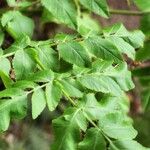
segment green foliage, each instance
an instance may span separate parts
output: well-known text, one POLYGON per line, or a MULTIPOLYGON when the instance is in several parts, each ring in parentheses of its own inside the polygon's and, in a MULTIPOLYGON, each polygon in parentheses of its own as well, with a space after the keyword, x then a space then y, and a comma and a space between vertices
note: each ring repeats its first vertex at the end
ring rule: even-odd
POLYGON ((81 4, 90 10, 96 13, 97 14, 98 14, 104 17, 108 17, 109 13, 108 8, 106 1, 107 0, 100 0, 102 1, 94 0, 89 0, 88 2, 85 0, 80 0, 81 4))
POLYGON ((105 140, 100 131, 101 130, 99 130, 95 128, 90 128, 92 129, 88 129, 84 139, 83 141, 79 143, 79 150, 95 150, 101 148, 101 149, 105 149, 106 145, 106 144, 105 140))
POLYGON ((149 11, 150 9, 150 1, 144 0, 134 0, 135 4, 142 10, 145 11, 149 11))
MULTIPOLYGON (((141 30, 137 30, 132 32, 127 30, 122 24, 116 24, 111 27, 100 29, 95 21, 88 15, 82 14, 82 7, 103 17, 109 17, 109 9, 105 0, 97 1, 99 0, 71 0, 42 0, 37 2, 42 10, 44 17, 44 12, 50 15, 45 20, 52 18, 48 21, 53 21, 60 24, 63 23, 74 30, 74 35, 62 34, 57 34, 55 38, 44 41, 33 40, 34 20, 24 14, 24 7, 35 5, 35 2, 22 1, 18 2, 11 0, 6 1, 10 7, 18 8, 19 10, 7 11, 2 15, 1 20, 2 28, 0 38, 0 44, 3 44, 4 36, 3 32, 7 32, 15 41, 6 49, 0 51, 0 77, 6 89, 0 90, 0 131, 7 131, 10 121, 14 119, 21 119, 26 116, 27 111, 30 107, 26 104, 31 100, 32 118, 36 119, 47 106, 50 111, 54 111, 64 100, 66 106, 63 114, 52 121, 55 139, 52 145, 52 150, 95 150, 99 149, 120 150, 122 149, 131 150, 135 148, 141 150, 149 149, 142 146, 134 140, 137 134, 132 124, 132 119, 128 116, 129 108, 129 101, 127 97, 126 92, 134 88, 134 84, 124 54, 134 61, 136 56, 135 50, 143 46, 145 37, 141 30), (12 78, 12 70, 14 76, 12 78)), ((145 104, 149 103, 150 96, 148 91, 145 98, 145 104)), ((132 72, 138 76, 138 70, 132 72)), ((138 6, 140 1, 135 1, 138 6)), ((144 6, 140 4, 143 10, 144 6)))
POLYGON ((55 17, 61 22, 66 24, 75 29, 76 29, 77 25, 77 13, 75 7, 75 6, 72 1, 66 0, 60 0, 62 1, 56 0, 50 0, 52 1, 46 0, 42 0, 43 7, 44 5, 48 11, 50 11, 54 17, 55 17))
POLYGON ((33 21, 29 18, 23 15, 18 11, 9 11, 5 13, 4 13, 2 17, 1 23, 3 27, 6 27, 7 32, 14 38, 16 39, 25 34, 31 37, 33 33, 34 25, 33 21))
POLYGON ((66 61, 72 64, 76 64, 75 65, 83 67, 87 65, 85 64, 89 61, 89 57, 88 54, 84 48, 77 42, 73 41, 68 41, 70 42, 60 44, 59 46, 58 44, 58 49, 60 54, 60 58, 61 57, 66 61))

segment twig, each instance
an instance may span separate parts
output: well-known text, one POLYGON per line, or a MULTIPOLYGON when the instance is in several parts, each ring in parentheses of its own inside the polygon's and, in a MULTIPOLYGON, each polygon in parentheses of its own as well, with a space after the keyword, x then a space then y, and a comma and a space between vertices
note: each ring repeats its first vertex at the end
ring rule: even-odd
POLYGON ((110 14, 122 15, 126 15, 137 16, 142 16, 143 15, 150 14, 150 11, 140 11, 126 10, 112 9, 109 10, 110 14))

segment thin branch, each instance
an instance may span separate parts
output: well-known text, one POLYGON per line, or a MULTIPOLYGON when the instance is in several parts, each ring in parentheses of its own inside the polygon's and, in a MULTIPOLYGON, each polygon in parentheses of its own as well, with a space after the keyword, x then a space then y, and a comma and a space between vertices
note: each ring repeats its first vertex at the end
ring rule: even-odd
MULTIPOLYGON (((106 140, 110 143, 113 148, 117 149, 117 148, 110 139, 110 138, 106 136, 104 132, 103 132, 101 128, 99 128, 95 122, 89 117, 87 113, 82 110, 81 110, 86 119, 96 128, 99 130, 106 140)), ((66 97, 67 97, 71 104, 75 107, 77 107, 76 103, 74 103, 73 99, 64 91, 62 91, 66 97)))
POLYGON ((140 11, 126 10, 112 9, 109 10, 110 14, 122 15, 126 15, 137 16, 142 16, 143 15, 150 14, 150 11, 140 11))
MULTIPOLYGON (((50 45, 51 47, 59 45, 59 44, 71 41, 75 41, 79 42, 83 41, 83 38, 74 38, 76 39, 69 40, 58 42, 54 41, 50 43, 50 45)), ((0 55, 0 59, 3 58, 5 58, 15 55, 16 52, 20 50, 19 48, 18 50, 17 50, 13 52, 2 55, 0 55)), ((41 65, 42 64, 37 64, 41 66, 39 67, 42 67, 44 69, 41 65)), ((29 44, 29 46, 30 46, 30 45, 29 44)), ((31 45, 31 47, 32 47, 32 46, 31 45)))

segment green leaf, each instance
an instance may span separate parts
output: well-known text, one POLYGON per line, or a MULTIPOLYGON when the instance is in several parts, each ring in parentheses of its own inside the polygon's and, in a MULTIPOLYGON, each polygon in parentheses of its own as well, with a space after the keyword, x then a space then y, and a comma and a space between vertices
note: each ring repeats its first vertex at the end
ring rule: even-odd
POLYGON ((55 18, 56 17, 60 22, 67 24, 70 27, 74 29, 76 29, 77 25, 77 19, 76 21, 77 14, 74 3, 72 1, 68 0, 50 0, 52 1, 46 0, 42 0, 42 3, 45 8, 47 8, 47 10, 51 12, 55 18))
POLYGON ((0 72, 0 76, 5 87, 7 88, 11 87, 11 86, 13 82, 8 75, 1 71, 0 72))
POLYGON ((85 94, 82 100, 79 104, 79 106, 83 108, 85 114, 91 118, 91 120, 98 120, 99 118, 99 114, 102 113, 103 109, 102 108, 95 97, 96 96, 92 93, 90 93, 86 95, 85 94))
POLYGON ((46 98, 45 94, 43 90, 39 88, 38 90, 34 91, 34 92, 32 96, 32 118, 35 119, 40 115, 46 106, 46 98))
MULTIPOLYGON (((126 116, 126 112, 122 111, 122 102, 120 102, 120 99, 118 100, 117 101, 118 97, 117 98, 113 97, 109 97, 108 99, 101 99, 99 103, 94 96, 94 94, 87 94, 82 101, 82 107, 84 111, 91 120, 97 120, 98 122, 99 131, 104 132, 102 133, 106 135, 104 136, 108 136, 114 139, 130 139, 135 138, 135 137, 137 133, 133 127, 132 128, 131 120, 126 116)), ((92 139, 92 136, 91 137, 92 139)))
POLYGON ((81 104, 81 106, 89 117, 93 120, 100 120, 100 118, 104 115, 105 115, 109 114, 113 112, 114 113, 118 113, 122 112, 123 114, 128 113, 129 109, 128 110, 129 105, 126 103, 128 103, 128 99, 126 99, 123 97, 116 97, 108 95, 107 95, 102 98, 98 98, 98 100, 96 99, 94 94, 92 93, 88 93, 90 94, 85 95, 82 100, 80 106, 81 104))
POLYGON ((106 18, 108 18, 109 14, 108 8, 106 0, 100 0, 102 1, 96 0, 87 0, 89 1, 85 0, 80 0, 81 4, 87 8, 88 9, 96 13, 97 14, 106 18))
POLYGON ((19 96, 15 97, 11 99, 6 99, 0 100, 0 119, 1 117, 0 122, 0 131, 5 131, 7 130, 11 119, 23 119, 21 118, 25 117, 27 109, 27 97, 25 96, 19 96))
POLYGON ((0 71, 4 72, 5 74, 9 76, 10 71, 11 67, 10 62, 7 58, 0 58, 0 71))
POLYGON ((29 55, 27 51, 28 50, 20 50, 16 52, 13 60, 13 65, 16 77, 16 79, 22 79, 28 76, 29 73, 32 72, 35 67, 36 64, 34 63, 32 59, 29 55))
POLYGON ((43 71, 39 71, 35 73, 30 73, 25 79, 29 81, 40 82, 47 82, 51 81, 54 77, 54 73, 50 70, 41 70, 43 71))
POLYGON ((136 137, 137 133, 137 132, 132 126, 132 125, 126 118, 123 114, 119 113, 108 113, 110 114, 102 115, 103 116, 99 118, 99 126, 106 135, 112 138, 117 139, 132 139, 136 137))
POLYGON ((79 128, 85 132, 87 129, 87 124, 88 126, 87 121, 83 112, 85 110, 82 110, 82 108, 80 106, 76 108, 70 107, 69 108, 65 110, 64 114, 64 118, 69 121, 72 119, 74 119, 75 123, 75 125, 79 127, 79 128), (74 117, 76 118, 71 118, 74 117))
POLYGON ((22 37, 24 35, 29 35, 27 36, 32 37, 33 32, 34 28, 34 24, 33 20, 23 15, 18 11, 9 11, 3 14, 1 22, 3 27, 6 27, 7 32, 14 38, 16 39, 22 37))
POLYGON ((56 52, 51 48, 50 47, 49 45, 44 45, 42 46, 43 45, 36 47, 35 46, 40 63, 41 62, 45 69, 47 69, 58 70, 59 66, 58 56, 56 52))
MULTIPOLYGON (((103 29, 104 35, 105 37, 109 39, 109 37, 114 38, 115 41, 116 37, 121 38, 126 42, 131 45, 131 46, 135 48, 139 48, 139 47, 143 46, 144 42, 145 36, 140 30, 136 30, 132 32, 127 31, 127 29, 121 24, 116 24, 111 27, 109 27, 104 30, 103 29)), ((126 49, 125 53, 127 51, 126 49)))
POLYGON ((83 67, 86 66, 89 62, 90 61, 89 58, 88 53, 86 51, 83 46, 81 46, 78 42, 72 41, 70 42, 63 43, 58 45, 58 49, 60 54, 60 58, 61 57, 66 61, 72 64, 77 64, 75 65, 83 67))
POLYGON ((97 57, 101 58, 105 60, 115 60, 113 61, 118 62, 122 61, 122 57, 119 51, 115 45, 111 42, 105 39, 103 39, 98 36, 93 36, 95 37, 89 37, 86 41, 85 39, 85 44, 90 53, 96 56, 97 57))
POLYGON ((113 42, 120 52, 125 54, 130 58, 134 60, 135 60, 135 54, 136 56, 135 51, 135 50, 133 46, 132 46, 123 39, 119 37, 111 37, 108 39, 112 42, 113 42))
POLYGON ((142 31, 138 30, 135 31, 131 33, 130 34, 127 38, 124 39, 128 42, 135 48, 143 47, 145 38, 145 36, 142 31))
POLYGON ((96 75, 93 74, 89 75, 84 75, 83 77, 79 78, 79 82, 85 87, 89 89, 93 90, 97 92, 108 93, 110 93, 114 95, 119 96, 123 94, 123 93, 119 86, 114 80, 109 77, 101 75, 96 75))
POLYGON ((135 3, 139 9, 145 11, 149 11, 150 9, 150 1, 148 0, 134 0, 135 3))
POLYGON ((76 37, 77 39, 77 35, 75 34, 69 34, 61 33, 57 33, 54 38, 54 40, 58 43, 67 41, 71 41, 75 39, 76 37))
POLYGON ((101 131, 96 128, 91 128, 87 130, 86 133, 85 137, 84 137, 83 141, 80 142, 78 148, 79 146, 79 150, 97 150, 99 149, 104 150, 106 147, 106 143, 104 138, 102 134, 101 135, 101 131))
POLYGON ((52 146, 52 150, 67 150, 65 149, 71 150, 75 150, 77 149, 77 145, 80 140, 80 128, 78 127, 82 127, 85 131, 86 125, 86 121, 82 114, 81 115, 81 110, 80 108, 78 109, 71 109, 67 110, 64 116, 65 117, 60 117, 54 120, 53 121, 53 125, 55 137, 55 140, 52 146))
POLYGON ((119 112, 117 111, 124 113, 122 114, 127 114, 129 111, 130 104, 129 99, 125 94, 123 97, 118 97, 107 95, 106 95, 104 96, 100 99, 101 98, 96 98, 99 100, 100 100, 101 109, 106 110, 103 112, 107 113, 106 112, 108 113, 113 112, 119 112))
POLYGON ((47 83, 46 90, 46 98, 48 107, 50 111, 56 110, 55 109, 57 106, 61 98, 62 94, 60 87, 52 81, 48 84, 47 83))
POLYGON ((97 21, 93 19, 87 14, 83 14, 82 17, 83 18, 78 18, 78 32, 83 36, 87 37, 87 36, 96 34, 100 33, 101 28, 100 27, 100 26, 97 21))
POLYGON ((0 98, 9 98, 7 97, 15 98, 13 97, 25 95, 25 92, 22 90, 18 88, 10 88, 8 89, 7 89, 0 91, 0 98))
MULTIPOLYGON (((94 88, 101 86, 107 87, 102 83, 108 83, 106 82, 109 80, 113 80, 112 82, 118 86, 119 86, 121 90, 126 91, 130 90, 134 88, 134 85, 131 76, 131 72, 128 71, 128 68, 126 63, 119 63, 116 65, 114 65, 113 66, 112 61, 106 61, 98 59, 92 64, 91 70, 88 70, 89 73, 83 73, 86 75, 81 75, 79 78, 79 80, 81 76, 81 79, 87 76, 89 76, 87 81, 85 82, 89 82, 87 86, 86 84, 86 87, 91 89, 93 90, 95 89, 96 91, 99 90, 94 88), (102 82, 99 86, 98 82, 91 79, 95 78, 95 75, 98 80, 101 80, 101 76, 102 78, 102 81, 99 81, 99 83, 102 82), (96 83, 97 86, 96 87, 92 87, 95 85, 92 83, 96 83), (104 79, 103 78, 107 78, 103 80, 104 79), (108 79, 109 77, 111 79, 108 79), (90 82, 91 82, 91 86, 90 83, 90 82), (106 81, 104 80, 108 80, 106 81)), ((111 89, 111 86, 113 86, 113 83, 110 87, 109 83, 106 85, 109 85, 107 88, 108 89, 104 92, 108 92, 111 91, 111 93, 116 93, 114 88, 111 89), (108 90, 109 88, 110 90, 108 90)), ((83 85, 87 83, 82 83, 83 85)), ((118 89, 118 95, 119 93, 120 89, 119 91, 118 89)))
POLYGON ((114 81, 115 80, 122 90, 126 91, 130 90, 134 88, 134 85, 131 77, 131 73, 132 72, 128 71, 128 67, 126 63, 122 62, 123 63, 118 63, 118 64, 114 66, 111 61, 97 60, 93 63, 92 69, 94 70, 92 72, 97 74, 111 77, 114 81))
POLYGON ((30 42, 31 42, 29 37, 28 36, 24 36, 16 40, 15 41, 11 46, 6 49, 5 50, 5 54, 16 52, 20 50, 22 50, 26 48, 28 45, 29 47, 30 42))
POLYGON ((20 1, 12 0, 6 0, 9 6, 12 7, 27 7, 31 5, 32 3, 25 0, 20 1))
POLYGON ((132 150, 136 148, 136 150, 149 150, 149 148, 146 148, 141 145, 137 142, 133 140, 117 140, 119 141, 115 141, 110 144, 110 146, 109 150, 132 150))
POLYGON ((81 98, 83 95, 84 94, 73 85, 69 82, 66 80, 61 80, 59 81, 61 85, 63 90, 71 97, 74 97, 81 98))
POLYGON ((37 86, 36 85, 34 82, 25 80, 20 80, 22 81, 18 81, 12 84, 13 89, 14 88, 17 88, 25 90, 28 89, 32 89, 37 86))

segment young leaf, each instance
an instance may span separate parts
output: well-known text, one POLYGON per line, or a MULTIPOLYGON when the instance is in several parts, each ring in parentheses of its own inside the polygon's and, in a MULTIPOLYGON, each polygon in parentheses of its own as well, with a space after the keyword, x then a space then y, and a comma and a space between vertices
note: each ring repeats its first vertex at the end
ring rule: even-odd
POLYGON ((74 29, 76 29, 77 25, 77 19, 76 21, 77 14, 74 3, 72 1, 68 0, 42 0, 42 3, 45 8, 47 8, 47 10, 51 12, 55 18, 56 17, 60 22, 67 24, 70 27, 74 29))
POLYGON ((99 15, 107 18, 109 15, 108 6, 106 0, 99 0, 101 1, 97 0, 87 0, 89 1, 85 0, 80 0, 81 4, 87 8, 88 9, 94 12, 99 15))
POLYGON ((32 96, 32 115, 33 119, 35 119, 39 116, 46 106, 46 97, 44 91, 41 89, 39 89, 35 91, 34 92, 32 96))

